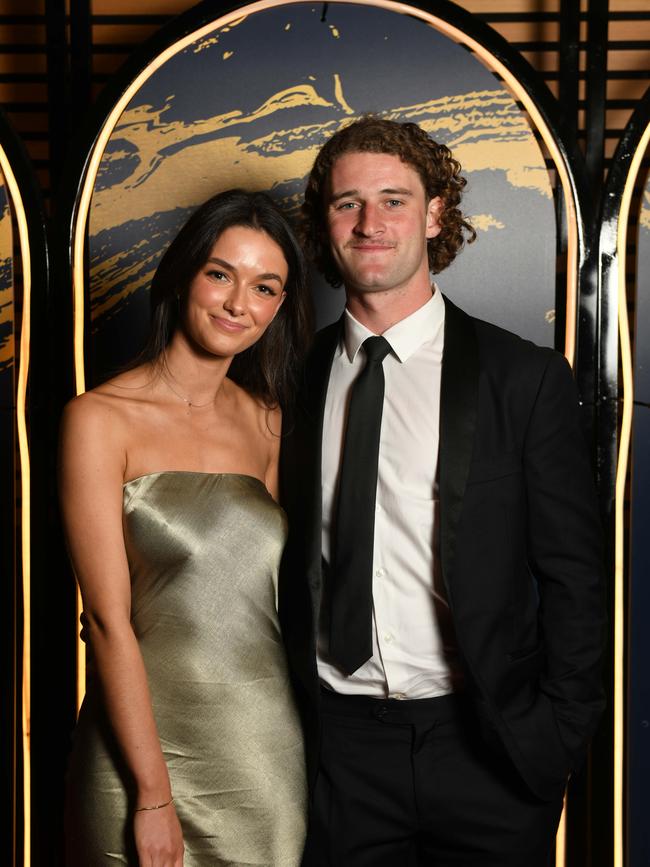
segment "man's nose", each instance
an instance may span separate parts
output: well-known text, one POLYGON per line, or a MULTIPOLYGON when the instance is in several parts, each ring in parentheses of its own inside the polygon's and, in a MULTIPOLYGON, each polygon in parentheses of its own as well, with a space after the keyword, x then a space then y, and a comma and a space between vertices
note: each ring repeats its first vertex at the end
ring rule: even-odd
POLYGON ((367 236, 373 236, 383 228, 383 222, 379 208, 374 205, 366 203, 358 210, 358 218, 355 230, 360 234, 367 236))

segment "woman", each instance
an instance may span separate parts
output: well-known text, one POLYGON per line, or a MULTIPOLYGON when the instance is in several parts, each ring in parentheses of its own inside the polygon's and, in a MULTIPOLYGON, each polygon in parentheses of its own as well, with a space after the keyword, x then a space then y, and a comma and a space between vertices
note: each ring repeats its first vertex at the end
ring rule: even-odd
POLYGON ((231 191, 210 199, 190 218, 161 261, 151 287, 152 331, 140 363, 68 404, 62 426, 61 503, 72 560, 81 588, 91 660, 87 695, 79 719, 70 766, 67 817, 68 864, 89 866, 118 863, 164 867, 250 864, 299 865, 304 832, 305 788, 301 736, 291 695, 276 611, 277 571, 286 531, 284 514, 276 502, 281 405, 288 401, 298 363, 309 336, 309 306, 302 254, 284 218, 266 195, 231 191))

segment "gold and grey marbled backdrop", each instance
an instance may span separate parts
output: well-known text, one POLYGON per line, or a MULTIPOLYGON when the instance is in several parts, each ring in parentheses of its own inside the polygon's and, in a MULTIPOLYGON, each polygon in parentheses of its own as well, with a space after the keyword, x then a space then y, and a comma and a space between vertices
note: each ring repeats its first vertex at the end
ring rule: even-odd
MULTIPOLYGON (((148 286, 161 254, 194 207, 218 191, 233 187, 266 190, 292 216, 299 207, 306 176, 321 144, 343 124, 369 110, 399 121, 414 121, 451 148, 464 167, 468 182, 464 206, 480 236, 437 281, 463 307, 546 345, 554 342, 556 238, 552 192, 543 157, 526 117, 502 83, 473 56, 424 21, 375 7, 330 3, 324 22, 321 5, 282 5, 234 20, 175 54, 154 73, 134 95, 116 125, 102 158, 91 205, 89 246, 93 368, 101 376, 136 353, 148 320, 148 286)), ((342 295, 313 276, 319 323, 333 320, 342 307, 342 295)))
MULTIPOLYGON (((647 177, 641 201, 638 222, 636 284, 637 294, 635 308, 636 337, 634 346, 635 354, 635 397, 650 409, 650 172, 647 177)), ((647 481, 650 482, 650 474, 647 481)))
POLYGON ((0 171, 0 401, 3 409, 14 405, 13 376, 15 348, 14 333, 14 315, 13 254, 13 233, 8 192, 2 171, 0 171))

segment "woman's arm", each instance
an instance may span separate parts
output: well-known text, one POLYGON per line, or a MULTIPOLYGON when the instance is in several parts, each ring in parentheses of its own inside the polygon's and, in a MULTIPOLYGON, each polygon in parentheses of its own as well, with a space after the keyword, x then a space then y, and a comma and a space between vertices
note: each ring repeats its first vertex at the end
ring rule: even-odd
MULTIPOLYGON (((60 464, 60 493, 63 519, 72 562, 82 592, 88 639, 91 644, 108 717, 125 760, 133 776, 137 794, 136 809, 163 804, 172 798, 169 778, 155 725, 144 664, 130 621, 131 605, 130 579, 122 529, 122 489, 126 455, 121 434, 125 426, 108 397, 90 393, 71 402, 65 409, 62 424, 60 464)), ((135 812, 134 827, 140 864, 154 867, 183 865, 183 844, 181 830, 174 808, 171 804, 160 809, 135 812)))

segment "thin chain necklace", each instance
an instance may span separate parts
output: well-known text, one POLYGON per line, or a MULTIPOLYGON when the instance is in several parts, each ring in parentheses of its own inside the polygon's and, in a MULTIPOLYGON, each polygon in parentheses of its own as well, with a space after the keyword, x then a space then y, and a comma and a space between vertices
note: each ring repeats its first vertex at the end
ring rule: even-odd
POLYGON ((162 376, 164 381, 168 386, 172 392, 186 404, 188 408, 203 408, 215 403, 216 395, 208 402, 201 404, 194 403, 188 398, 179 393, 173 386, 163 371, 162 376))

